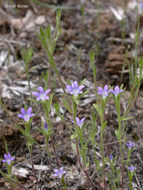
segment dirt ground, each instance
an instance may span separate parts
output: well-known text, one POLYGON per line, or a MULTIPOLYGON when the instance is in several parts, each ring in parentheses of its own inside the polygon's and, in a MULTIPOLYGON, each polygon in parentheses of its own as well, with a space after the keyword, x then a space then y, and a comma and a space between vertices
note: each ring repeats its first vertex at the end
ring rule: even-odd
MULTIPOLYGON (((124 113, 130 96, 129 85, 129 64, 134 64, 135 45, 133 35, 136 33, 138 16, 140 13, 140 25, 141 31, 143 26, 143 11, 139 9, 138 15, 134 7, 135 1, 127 0, 100 0, 100 6, 97 10, 97 0, 41 0, 42 2, 55 5, 66 6, 66 10, 62 11, 61 23, 62 31, 60 37, 57 42, 54 58, 64 83, 66 85, 67 80, 75 80, 80 81, 86 78, 85 84, 86 88, 89 92, 81 101, 78 110, 79 117, 85 117, 89 128, 91 123, 91 112, 96 113, 92 103, 96 103, 96 97, 94 93, 94 87, 91 69, 89 63, 89 58, 88 53, 93 50, 96 55, 95 63, 97 70, 97 84, 119 85, 123 84, 126 90, 121 100, 122 113, 124 113), (124 23, 121 20, 124 16, 124 9, 126 11, 124 23), (98 15, 100 18, 100 24, 98 28, 98 15), (84 8, 83 13, 80 8, 84 8), (124 29, 121 25, 124 24, 124 29), (124 40, 121 36, 124 35, 124 40)), ((30 156, 27 148, 25 139, 15 126, 15 121, 19 121, 17 114, 24 105, 30 105, 28 85, 21 53, 21 48, 33 47, 33 56, 29 66, 29 76, 32 88, 38 89, 39 85, 44 85, 41 74, 49 70, 49 62, 41 43, 36 34, 41 27, 46 28, 50 23, 54 31, 56 20, 56 10, 42 6, 36 5, 30 1, 21 1, 15 0, 13 5, 20 4, 27 5, 26 8, 20 8, 14 9, 5 1, 0 0, 0 16, 0 93, 4 104, 8 110, 8 115, 0 106, 0 158, 2 158, 5 151, 3 140, 6 139, 9 150, 16 157, 13 168, 13 172, 18 178, 21 184, 23 184, 30 190, 36 189, 36 186, 30 165, 30 156), (23 176, 15 173, 22 167, 28 173, 23 176)), ((63 123, 56 115, 53 108, 51 115, 53 126, 54 134, 53 138, 57 155, 62 165, 66 169, 67 173, 65 178, 68 190, 87 190, 89 189, 84 176, 77 166, 76 156, 71 147, 70 132, 63 123)), ((143 189, 143 109, 143 104, 142 85, 136 101, 129 115, 135 117, 126 123, 127 139, 135 142, 135 147, 131 157, 132 163, 137 169, 133 182, 134 190, 139 190, 143 189)), ((58 180, 56 182, 52 177, 52 170, 45 148, 44 136, 37 130, 41 125, 41 121, 44 116, 42 111, 39 111, 32 124, 32 134, 37 143, 34 145, 33 152, 34 163, 37 167, 37 172, 41 189, 46 190, 58 190, 62 189, 58 180)), ((116 143, 115 130, 118 124, 117 117, 113 100, 109 99, 106 110, 105 117, 107 120, 107 131, 105 137, 105 151, 107 155, 119 155, 118 144, 116 143)), ((52 80, 56 90, 56 95, 53 102, 58 102, 66 120, 71 126, 72 116, 65 110, 61 100, 61 87, 56 76, 52 71, 52 80)), ((94 173, 94 161, 92 158, 92 154, 89 150, 88 154, 90 159, 90 169, 89 174, 95 182, 100 181, 94 173)), ((0 190, 10 190, 9 183, 0 175, 0 190)), ((140 36, 138 55, 142 56, 143 52, 143 35, 140 36)), ((50 150, 52 153, 52 167, 56 169, 57 165, 51 145, 50 150)), ((38 106, 32 105, 35 112, 41 110, 38 106)), ((124 189, 127 190, 126 179, 125 173, 124 189)), ((6 171, 4 165, 1 165, 1 170, 6 171)), ((95 140, 99 141, 98 134, 95 140)), ((19 190, 18 185, 14 189, 19 190)), ((136 5, 139 6, 139 0, 136 5)))

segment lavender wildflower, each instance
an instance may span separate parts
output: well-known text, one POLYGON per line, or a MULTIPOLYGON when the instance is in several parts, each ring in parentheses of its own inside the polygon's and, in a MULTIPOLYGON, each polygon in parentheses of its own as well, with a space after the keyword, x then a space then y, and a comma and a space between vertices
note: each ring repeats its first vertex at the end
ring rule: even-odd
POLYGON ((136 168, 137 167, 131 166, 127 168, 129 169, 132 174, 136 168))
POLYGON ((101 94, 104 100, 108 95, 111 90, 108 90, 108 85, 105 85, 103 89, 100 87, 98 87, 98 92, 97 92, 100 96, 101 94))
POLYGON ((12 163, 10 162, 16 158, 14 156, 13 158, 10 154, 11 153, 5 154, 4 155, 4 159, 1 161, 7 163, 9 165, 12 163))
POLYGON ((114 90, 111 90, 112 93, 117 97, 118 94, 124 91, 118 87, 120 86, 115 86, 114 90))
POLYGON ((47 94, 52 90, 48 89, 44 92, 44 89, 41 87, 39 87, 39 92, 33 92, 31 93, 35 96, 37 96, 37 100, 36 98, 37 101, 44 100, 48 100, 49 98, 47 94))
POLYGON ((71 95, 72 93, 75 97, 79 96, 77 95, 82 93, 82 91, 81 90, 86 86, 82 85, 78 86, 78 85, 77 81, 75 81, 71 84, 73 85, 66 85, 66 87, 70 93, 71 95))
POLYGON ((55 175, 54 173, 53 177, 57 177, 61 179, 64 174, 66 174, 66 172, 63 168, 62 166, 60 169, 54 169, 55 175))
POLYGON ((76 119, 76 124, 81 128, 82 125, 85 119, 86 118, 82 118, 81 121, 77 116, 76 119))
POLYGON ((32 108, 30 106, 27 110, 27 113, 26 110, 23 108, 21 108, 21 114, 18 114, 18 117, 25 119, 23 120, 27 122, 28 120, 29 122, 29 119, 33 116, 35 115, 32 113, 30 112, 32 112, 32 108))
POLYGON ((130 150, 136 145, 130 141, 131 142, 127 142, 126 145, 129 149, 130 150))

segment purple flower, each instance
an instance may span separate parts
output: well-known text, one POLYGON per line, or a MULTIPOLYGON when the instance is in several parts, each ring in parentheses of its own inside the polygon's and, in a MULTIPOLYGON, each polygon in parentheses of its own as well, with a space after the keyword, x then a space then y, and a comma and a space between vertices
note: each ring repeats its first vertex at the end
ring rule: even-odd
POLYGON ((71 84, 73 85, 66 85, 66 87, 70 93, 71 95, 72 93, 75 97, 79 96, 77 95, 82 93, 82 91, 81 90, 86 86, 82 85, 78 86, 78 85, 77 81, 75 81, 71 84))
POLYGON ((37 100, 36 98, 37 101, 44 100, 48 100, 49 98, 47 94, 52 90, 48 89, 44 92, 44 89, 41 87, 39 87, 39 92, 33 92, 31 93, 35 96, 37 96, 37 100))
POLYGON ((32 108, 30 106, 27 110, 27 113, 26 110, 23 108, 21 108, 21 114, 18 114, 18 117, 25 119, 23 120, 27 122, 28 120, 29 122, 29 119, 33 116, 35 115, 32 113, 30 112, 32 112, 32 108))
POLYGON ((132 174, 136 168, 137 167, 131 166, 127 168, 129 169, 132 174))
POLYGON ((55 175, 54 173, 53 177, 57 177, 61 179, 64 174, 66 174, 66 172, 63 168, 62 166, 60 169, 54 169, 55 175))
POLYGON ((45 122, 44 125, 44 129, 47 130, 48 128, 47 122, 45 122))
POLYGON ((103 89, 100 87, 98 87, 98 92, 97 92, 100 96, 101 94, 104 100, 108 95, 111 90, 108 90, 108 85, 105 85, 103 89))
POLYGON ((126 145, 129 149, 130 151, 134 146, 135 148, 135 144, 130 141, 126 143, 126 145))
POLYGON ((120 86, 115 86, 114 90, 111 90, 112 93, 117 97, 118 94, 124 91, 118 87, 120 86))
POLYGON ((10 154, 11 153, 5 154, 4 155, 4 159, 1 161, 7 163, 9 165, 12 163, 10 162, 16 158, 14 156, 13 158, 10 154))
POLYGON ((81 127, 85 119, 86 118, 82 118, 81 121, 77 116, 76 119, 76 124, 80 127, 81 127))

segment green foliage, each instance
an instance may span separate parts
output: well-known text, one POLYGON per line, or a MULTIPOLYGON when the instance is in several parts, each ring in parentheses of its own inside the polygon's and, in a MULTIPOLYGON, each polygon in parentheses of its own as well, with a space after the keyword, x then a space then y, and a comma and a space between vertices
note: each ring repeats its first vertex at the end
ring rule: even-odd
POLYGON ((62 102, 67 110, 68 110, 69 113, 72 113, 72 110, 68 103, 66 99, 62 98, 62 102))
POLYGON ((25 63, 25 64, 29 64, 31 60, 33 53, 33 49, 30 47, 29 47, 26 49, 22 48, 21 51, 22 57, 25 63))

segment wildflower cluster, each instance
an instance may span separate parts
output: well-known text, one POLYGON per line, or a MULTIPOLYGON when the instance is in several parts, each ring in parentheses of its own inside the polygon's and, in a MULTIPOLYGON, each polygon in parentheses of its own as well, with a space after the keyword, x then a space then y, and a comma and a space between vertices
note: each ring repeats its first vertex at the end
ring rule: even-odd
MULTIPOLYGON (((75 116, 77 112, 77 106, 73 98, 73 105, 75 106, 73 110, 74 121, 72 122, 75 124, 76 128, 75 133, 76 143, 78 142, 78 138, 81 144, 82 148, 78 147, 78 144, 76 144, 77 150, 77 159, 80 160, 79 155, 81 154, 83 161, 84 164, 86 164, 86 157, 87 143, 84 144, 83 137, 83 132, 82 125, 84 124, 85 118, 81 118, 81 120, 79 117, 75 116), (79 129, 76 127, 79 126, 79 129)), ((48 89, 44 91, 43 87, 40 86, 36 92, 34 90, 32 93, 33 96, 36 96, 36 101, 41 101, 41 105, 42 104, 45 111, 47 114, 47 106, 46 102, 49 101, 50 97, 48 93, 52 90, 48 89)), ((98 87, 98 91, 97 93, 102 96, 103 100, 110 94, 108 93, 112 93, 116 99, 118 95, 123 92, 123 89, 120 89, 119 86, 115 86, 115 88, 113 89, 109 89, 108 85, 105 85, 104 88, 98 87)), ((78 81, 74 81, 71 85, 66 85, 68 92, 76 98, 78 95, 83 93, 82 89, 86 86, 82 85, 78 85, 78 81)), ((25 124, 29 129, 30 120, 34 115, 34 113, 32 113, 32 106, 27 109, 21 108, 21 112, 22 113, 18 114, 18 117, 23 119, 26 123, 25 124)), ((62 183, 66 190, 66 186, 64 180, 64 174, 66 174, 66 172, 63 167, 58 168, 60 169, 54 169, 54 172, 53 177, 58 178, 60 179, 62 183)), ((49 131, 50 123, 45 122, 44 124, 43 133, 45 135, 46 141, 47 146, 48 146, 50 134, 49 131)), ((7 163, 9 166, 11 163, 15 158, 10 155, 10 153, 6 154, 4 154, 4 158, 2 161, 3 163, 7 163)), ((103 119, 102 119, 101 126, 101 143, 102 141, 101 148, 102 153, 104 151, 103 142, 103 134, 103 130, 102 128, 105 128, 105 123, 103 119)), ((130 153, 135 144, 130 141, 126 143, 126 145, 130 152, 129 151, 129 156, 130 158, 130 153)), ((114 160, 112 153, 109 157, 110 162, 112 170, 113 173, 114 171, 114 166, 115 158, 114 160)), ((136 168, 135 167, 131 165, 131 166, 128 165, 127 169, 131 172, 128 174, 132 177, 134 172, 136 168)), ((103 102, 103 106, 101 108, 103 108, 101 112, 98 112, 99 114, 101 113, 101 118, 104 118, 103 117, 102 113, 103 115, 105 104, 104 100, 103 102)), ((88 177, 89 183, 94 187, 93 183, 92 182, 89 177, 88 177)), ((106 160, 102 159, 103 163, 103 167, 105 165, 105 161, 106 160)), ((49 120, 49 114, 47 115, 46 113, 47 119, 48 122, 49 120)), ((87 177, 88 175, 83 169, 83 171, 87 177)), ((97 112, 100 108, 99 109, 97 107, 97 112)), ((118 100, 116 103, 118 104, 118 100)), ((119 137, 119 141, 120 143, 120 139, 119 137)), ((30 133, 30 130, 26 130, 29 131, 30 133)), ((104 172, 104 167, 103 170, 104 172)))
MULTIPOLYGON (((47 52, 49 64, 49 69, 43 78, 45 83, 46 88, 39 86, 37 91, 31 91, 30 82, 28 76, 28 64, 30 63, 30 59, 32 55, 32 51, 30 48, 27 53, 23 51, 23 59, 27 64, 25 68, 30 94, 30 98, 35 97, 33 101, 40 104, 44 111, 45 115, 42 123, 42 127, 37 129, 45 136, 45 144, 48 156, 49 163, 54 173, 52 176, 54 179, 58 178, 61 182, 63 186, 63 190, 67 189, 64 179, 66 173, 65 169, 61 167, 61 163, 59 159, 59 153, 57 156, 53 135, 53 123, 50 117, 51 106, 53 102, 53 94, 50 95, 51 89, 47 89, 47 84, 52 81, 50 75, 51 71, 54 71, 60 83, 65 96, 62 99, 64 105, 69 112, 72 118, 71 120, 75 127, 69 127, 65 121, 64 114, 60 113, 59 104, 55 105, 56 113, 70 130, 72 134, 71 137, 71 146, 76 156, 77 161, 81 170, 87 178, 90 187, 88 189, 102 189, 124 189, 124 172, 126 168, 128 174, 129 184, 129 189, 132 190, 132 179, 135 173, 136 167, 132 165, 130 158, 135 144, 131 141, 126 142, 124 132, 125 134, 125 127, 121 126, 123 122, 128 120, 127 115, 132 106, 128 105, 127 112, 123 115, 121 115, 120 100, 121 94, 124 90, 122 87, 116 86, 114 88, 107 85, 103 87, 99 86, 97 88, 96 78, 95 55, 93 51, 89 54, 94 83, 95 91, 101 101, 98 102, 92 105, 96 108, 96 114, 92 111, 91 117, 92 121, 92 125, 88 126, 86 132, 84 124, 86 118, 76 117, 79 113, 78 107, 80 99, 88 91, 82 92, 85 89, 84 82, 80 83, 74 81, 65 86, 56 66, 53 55, 56 45, 57 40, 61 31, 60 22, 61 12, 57 10, 56 25, 56 29, 52 35, 51 30, 52 32, 50 24, 46 30, 40 28, 40 32, 38 36, 41 41, 43 46, 47 52), (117 167, 116 166, 117 157, 111 154, 107 156, 108 148, 105 148, 104 136, 105 136, 106 127, 108 123, 105 118, 105 109, 109 94, 113 95, 117 115, 118 127, 115 131, 115 134, 119 148, 121 164, 121 168, 117 167), (99 184, 95 184, 89 175, 91 172, 87 172, 90 167, 90 161, 89 156, 90 152, 94 158, 95 171, 97 171, 98 180, 95 181, 99 184), (54 156, 57 164, 57 168, 53 169, 51 156, 54 156), (97 131, 100 136, 100 142, 96 139, 97 131), (93 148, 91 152, 88 151, 89 146, 93 148), (127 150, 126 160, 125 158, 124 150, 127 150), (111 170, 106 170, 106 166, 109 166, 111 170), (108 175, 109 179, 107 184, 106 180, 108 175), (97 127, 97 119, 100 124, 97 127), (125 147, 123 142, 127 143, 125 147), (51 155, 51 146, 53 150, 51 155), (96 151, 99 150, 100 154, 96 151)), ((26 138, 26 143, 29 153, 31 161, 32 171, 37 183, 37 188, 41 188, 38 185, 39 178, 37 178, 37 174, 34 168, 33 155, 32 156, 33 150, 32 149, 35 141, 31 133, 31 127, 32 119, 36 114, 32 113, 32 107, 22 107, 21 112, 17 116, 24 120, 25 127, 19 127, 20 130, 26 138)), ((8 174, 6 175, 0 169, 0 174, 4 176, 7 180, 14 179, 12 176, 12 164, 15 157, 8 153, 6 153, 2 161, 8 169, 8 174)), ((137 85, 133 89, 137 89, 135 93, 135 97, 137 96, 140 85, 140 80, 136 80, 137 85)), ((132 97, 129 102, 133 102, 134 96, 132 97)), ((17 179, 15 178, 15 182, 17 185, 17 179)), ((11 188, 14 189, 13 183, 11 188)), ((7 147, 6 148, 6 152, 8 152, 7 147)), ((143 8, 142 3, 141 6, 143 8)))
POLYGON ((102 95, 103 99, 105 99, 108 95, 111 90, 108 90, 108 85, 105 85, 103 89, 100 87, 98 87, 98 95, 102 95))
POLYGON ((98 93, 97 91, 98 95, 101 95, 104 100, 109 94, 111 91, 115 96, 116 98, 118 94, 124 91, 122 90, 124 89, 120 89, 119 86, 115 86, 114 91, 113 89, 109 89, 108 85, 105 85, 104 88, 98 87, 98 93))

